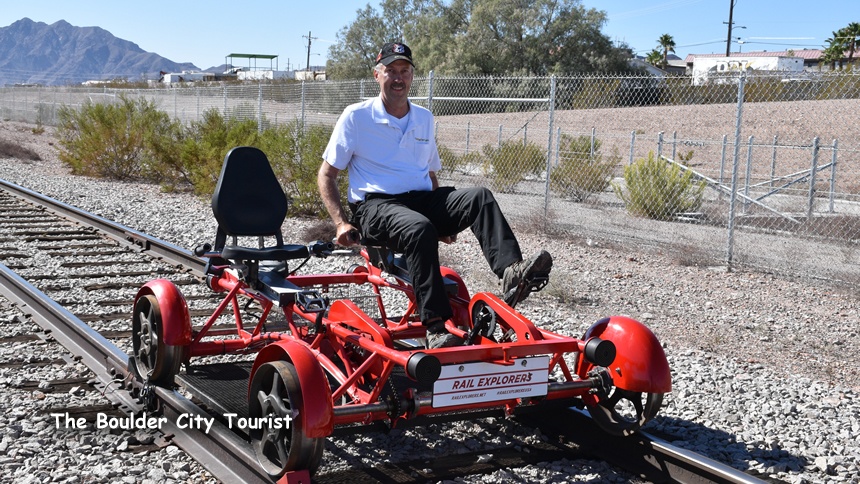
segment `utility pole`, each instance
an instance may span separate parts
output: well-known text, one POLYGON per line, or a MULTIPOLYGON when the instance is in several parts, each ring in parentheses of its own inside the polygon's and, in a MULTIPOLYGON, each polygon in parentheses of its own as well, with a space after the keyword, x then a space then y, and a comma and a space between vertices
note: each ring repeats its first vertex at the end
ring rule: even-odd
POLYGON ((306 70, 310 71, 309 66, 309 61, 311 52, 311 48, 312 40, 316 40, 317 38, 318 37, 313 37, 311 36, 311 32, 310 30, 307 36, 302 36, 303 38, 307 38, 308 40, 307 53, 307 59, 306 70))
POLYGON ((729 0, 730 4, 730 8, 728 24, 728 30, 726 50, 726 57, 730 56, 731 40, 732 29, 733 21, 733 9, 737 1, 738 0, 729 0))

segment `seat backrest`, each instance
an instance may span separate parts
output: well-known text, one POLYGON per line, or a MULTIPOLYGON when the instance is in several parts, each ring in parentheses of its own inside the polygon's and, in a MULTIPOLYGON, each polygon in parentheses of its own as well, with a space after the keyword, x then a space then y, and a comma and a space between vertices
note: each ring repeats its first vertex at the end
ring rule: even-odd
POLYGON ((219 225, 219 230, 230 236, 276 236, 280 242, 281 227, 287 213, 287 198, 265 154, 257 148, 244 146, 231 149, 227 154, 211 202, 213 213, 219 225))

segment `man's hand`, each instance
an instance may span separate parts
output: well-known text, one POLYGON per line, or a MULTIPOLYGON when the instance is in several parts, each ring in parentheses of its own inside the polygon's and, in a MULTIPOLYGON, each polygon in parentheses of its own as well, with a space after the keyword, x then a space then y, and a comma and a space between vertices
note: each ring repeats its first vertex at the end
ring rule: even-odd
POLYGON ((344 247, 356 245, 360 242, 360 236, 358 230, 352 225, 348 223, 342 223, 337 225, 337 230, 336 243, 344 247))
POLYGON ((440 236, 438 239, 439 241, 444 243, 449 244, 456 242, 457 237, 457 233, 452 235, 446 236, 440 236))

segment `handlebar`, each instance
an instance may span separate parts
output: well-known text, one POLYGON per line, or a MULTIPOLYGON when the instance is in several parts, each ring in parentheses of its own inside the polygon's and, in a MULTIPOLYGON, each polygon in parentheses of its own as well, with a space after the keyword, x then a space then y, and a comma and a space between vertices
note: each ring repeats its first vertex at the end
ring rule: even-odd
MULTIPOLYGON (((335 252, 335 243, 331 242, 326 242, 318 240, 307 245, 308 255, 316 257, 326 257, 335 252)), ((208 243, 204 243, 192 249, 193 254, 198 257, 211 259, 214 258, 221 257, 221 251, 213 251, 212 245, 208 243)))

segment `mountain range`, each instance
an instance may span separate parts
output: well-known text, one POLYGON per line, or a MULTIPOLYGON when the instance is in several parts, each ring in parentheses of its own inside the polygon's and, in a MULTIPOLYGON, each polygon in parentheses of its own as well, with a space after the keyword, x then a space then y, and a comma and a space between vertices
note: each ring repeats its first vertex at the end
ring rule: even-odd
POLYGON ((177 63, 156 54, 144 51, 135 43, 115 37, 110 32, 98 27, 75 27, 62 19, 50 25, 24 18, 0 29, 0 86, 19 84, 64 85, 78 85, 88 80, 124 79, 130 81, 158 79, 160 71, 170 72, 195 71, 200 69, 190 63, 177 63))

